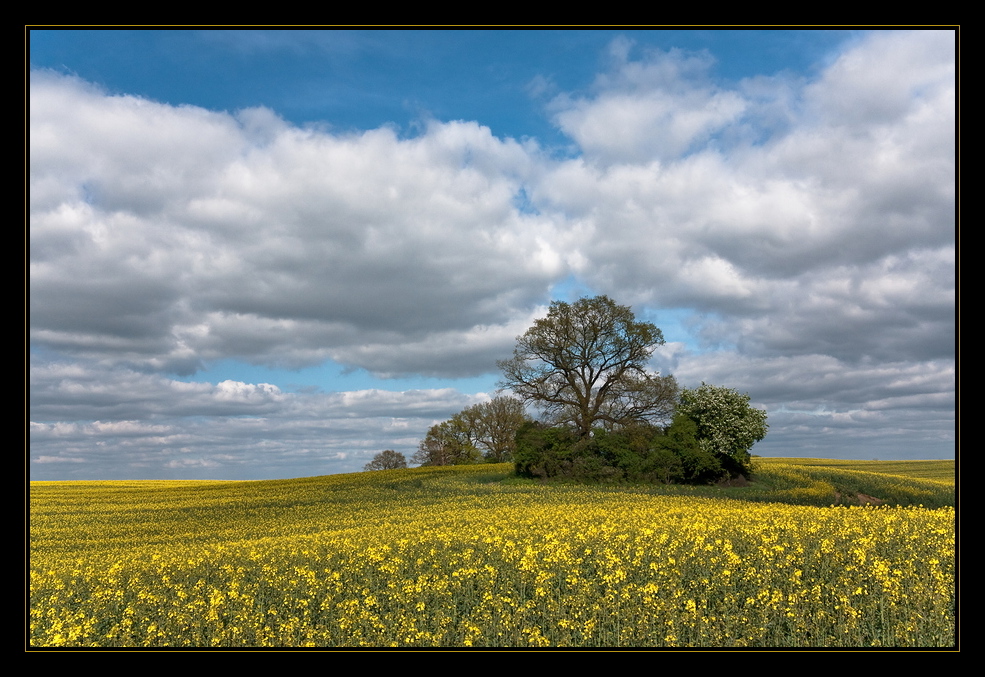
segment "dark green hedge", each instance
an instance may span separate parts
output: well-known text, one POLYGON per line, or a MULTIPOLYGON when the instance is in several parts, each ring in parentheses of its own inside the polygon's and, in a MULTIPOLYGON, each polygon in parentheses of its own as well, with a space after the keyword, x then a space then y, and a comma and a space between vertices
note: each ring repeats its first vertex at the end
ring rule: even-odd
POLYGON ((518 430, 515 460, 516 475, 534 478, 555 478, 591 482, 625 481, 632 482, 708 484, 740 475, 750 476, 750 467, 728 458, 723 459, 703 450, 696 437, 697 426, 688 416, 678 415, 667 429, 656 426, 639 425, 612 431, 596 428, 590 438, 582 439, 570 428, 550 427, 538 422, 528 422, 518 430))

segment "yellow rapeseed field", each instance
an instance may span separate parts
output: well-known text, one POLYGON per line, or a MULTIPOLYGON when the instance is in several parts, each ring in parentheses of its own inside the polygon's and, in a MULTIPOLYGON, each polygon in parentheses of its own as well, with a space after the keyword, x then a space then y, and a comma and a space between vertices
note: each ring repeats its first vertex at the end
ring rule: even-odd
POLYGON ((265 482, 41 482, 31 483, 30 645, 36 647, 948 647, 955 643, 954 507, 815 506, 709 497, 684 491, 668 496, 644 488, 560 486, 502 482, 510 467, 489 465, 390 471, 265 482))

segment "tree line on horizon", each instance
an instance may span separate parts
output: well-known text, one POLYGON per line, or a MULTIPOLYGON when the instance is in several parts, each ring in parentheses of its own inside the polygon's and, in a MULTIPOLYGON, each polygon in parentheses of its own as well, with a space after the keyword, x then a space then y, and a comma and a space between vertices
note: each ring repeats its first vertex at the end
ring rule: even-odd
MULTIPOLYGON (((510 390, 516 396, 502 395, 467 408, 430 428, 409 462, 423 466, 513 462, 518 476, 593 481, 630 481, 690 483, 709 483, 752 474, 750 448, 767 434, 766 412, 749 406, 750 397, 729 388, 702 383, 699 388, 679 388, 674 376, 650 372, 646 366, 655 348, 664 343, 662 332, 652 323, 637 321, 629 306, 620 306, 605 296, 581 299, 573 303, 554 301, 548 313, 519 338, 512 358, 497 363, 503 374, 500 391, 510 390), (539 412, 536 418, 527 413, 528 404, 539 412)), ((408 463, 403 454, 387 449, 374 457, 364 470, 404 468, 408 463)))

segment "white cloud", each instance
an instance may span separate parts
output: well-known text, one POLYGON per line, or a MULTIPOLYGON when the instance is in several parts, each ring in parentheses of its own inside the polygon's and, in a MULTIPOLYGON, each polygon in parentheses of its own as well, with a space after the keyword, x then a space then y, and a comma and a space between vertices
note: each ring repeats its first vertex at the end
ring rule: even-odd
POLYGON ((485 394, 467 395, 451 388, 396 392, 376 389, 330 393, 283 393, 276 386, 227 380, 217 384, 179 381, 115 368, 110 370, 43 364, 31 368, 31 462, 43 467, 32 478, 59 477, 99 478, 168 477, 264 478, 272 475, 288 477, 360 470, 373 454, 387 447, 411 455, 429 426, 489 397, 485 394))
POLYGON ((869 130, 878 129, 879 124, 894 124, 902 118, 910 116, 915 108, 919 109, 922 102, 933 100, 942 94, 952 95, 955 76, 955 36, 953 31, 889 31, 872 33, 853 48, 843 52, 825 70, 821 78, 807 89, 806 98, 832 122, 869 130))
POLYGON ((769 444, 830 452, 842 439, 886 450, 907 442, 937 452, 953 442, 955 255, 955 84, 953 32, 891 31, 865 34, 810 78, 775 72, 733 83, 715 81, 708 53, 652 52, 634 60, 632 44, 619 40, 611 46, 611 67, 583 92, 556 95, 550 113, 581 151, 573 157, 553 158, 532 142, 500 138, 477 121, 432 122, 410 139, 387 127, 344 134, 292 125, 265 107, 225 113, 110 94, 78 79, 38 71, 31 74, 30 262, 31 341, 52 359, 37 358, 31 368, 32 464, 78 477, 127 454, 119 472, 135 476, 162 468, 246 476, 256 468, 285 476, 356 470, 382 447, 412 452, 427 426, 486 396, 442 388, 402 392, 290 393, 263 383, 182 381, 213 361, 229 359, 292 368, 332 361, 381 376, 460 377, 495 372, 495 360, 509 357, 515 338, 544 313, 550 289, 574 274, 578 283, 641 310, 668 309, 690 317, 653 360, 684 383, 713 382, 746 391, 772 410, 769 444))
POLYGON ((714 61, 707 53, 689 54, 679 50, 649 55, 644 61, 633 62, 628 59, 629 44, 619 39, 612 47, 614 63, 612 71, 598 77, 594 86, 595 96, 575 98, 565 95, 555 98, 551 105, 556 123, 561 130, 576 141, 588 158, 606 163, 674 160, 698 144, 707 141, 712 134, 738 119, 747 105, 738 93, 719 89, 708 82, 707 73, 714 61))
POLYGON ((566 271, 563 239, 549 220, 517 210, 514 201, 537 160, 534 147, 492 137, 489 129, 471 122, 434 123, 418 138, 401 140, 387 127, 344 136, 288 126, 269 111, 254 109, 233 115, 108 95, 70 78, 32 74, 32 312, 32 339, 59 350, 138 367, 192 373, 207 359, 235 357, 297 365, 318 363, 333 355, 358 358, 357 345, 376 345, 392 351, 439 336, 507 326, 566 271))

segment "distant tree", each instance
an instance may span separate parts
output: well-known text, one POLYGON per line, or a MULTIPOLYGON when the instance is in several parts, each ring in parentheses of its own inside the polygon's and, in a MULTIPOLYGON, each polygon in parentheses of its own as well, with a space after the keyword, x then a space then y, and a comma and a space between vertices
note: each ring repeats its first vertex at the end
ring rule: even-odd
POLYGON ((522 401, 509 396, 498 396, 487 402, 476 404, 455 415, 452 420, 463 432, 465 437, 471 445, 481 451, 488 462, 497 463, 512 460, 516 447, 516 432, 523 424, 532 419, 527 415, 522 401))
POLYGON ((536 320, 533 327, 518 338, 513 359, 497 362, 504 375, 501 385, 511 390, 525 402, 532 403, 544 411, 546 418, 556 425, 564 423, 572 426, 580 438, 588 439, 596 426, 615 428, 645 421, 654 422, 671 418, 677 397, 677 385, 672 376, 663 377, 648 370, 647 365, 654 348, 664 343, 662 332, 651 323, 637 322, 629 306, 619 306, 605 295, 592 298, 583 298, 572 304, 558 301, 552 302, 547 317, 536 320))
POLYGON ((472 442, 469 431, 462 422, 453 419, 430 427, 426 436, 421 442, 417 451, 410 461, 423 466, 436 466, 469 464, 479 462, 482 457, 481 453, 472 442))
POLYGON ((699 388, 682 390, 677 412, 687 416, 695 423, 697 428, 695 436, 701 449, 713 455, 730 475, 749 474, 751 470, 751 447, 766 436, 768 428, 766 411, 749 406, 750 398, 748 394, 740 394, 736 390, 702 383, 699 388))
POLYGON ((372 460, 364 466, 364 471, 369 471, 393 469, 407 468, 407 462, 404 454, 391 450, 384 450, 375 455, 372 460))

